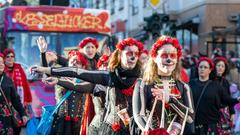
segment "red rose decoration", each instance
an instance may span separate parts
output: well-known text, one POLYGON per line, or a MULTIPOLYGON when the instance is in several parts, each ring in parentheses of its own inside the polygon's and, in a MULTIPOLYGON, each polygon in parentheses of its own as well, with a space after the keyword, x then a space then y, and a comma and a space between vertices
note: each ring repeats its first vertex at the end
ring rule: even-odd
POLYGON ((170 105, 167 103, 165 103, 165 108, 170 108, 170 105))
POLYGON ((99 45, 98 44, 97 40, 95 38, 87 37, 86 38, 82 40, 79 44, 79 47, 82 48, 88 44, 88 43, 92 43, 97 49, 99 45))
POLYGON ((68 121, 72 120, 71 119, 71 117, 69 116, 65 116, 65 120, 68 121))
POLYGON ((178 40, 178 39, 167 36, 163 36, 161 37, 153 44, 151 52, 151 56, 155 58, 157 56, 157 52, 159 48, 160 48, 164 45, 169 44, 173 45, 177 50, 177 54, 179 59, 182 55, 182 48, 178 40))
POLYGON ((132 96, 133 94, 133 88, 130 87, 130 88, 122 90, 122 94, 124 94, 126 96, 132 96))
POLYGON ((178 90, 175 86, 174 88, 172 88, 170 93, 178 96, 175 98, 181 98, 181 94, 179 90, 179 88, 178 90))
POLYGON ((121 129, 120 124, 118 122, 114 122, 112 125, 113 132, 114 130, 115 132, 121 129))
POLYGON ((125 39, 119 42, 116 46, 117 49, 119 50, 123 50, 125 46, 133 46, 134 45, 138 47, 140 53, 141 51, 142 53, 143 48, 144 50, 144 45, 140 42, 137 40, 133 38, 129 38, 125 39))

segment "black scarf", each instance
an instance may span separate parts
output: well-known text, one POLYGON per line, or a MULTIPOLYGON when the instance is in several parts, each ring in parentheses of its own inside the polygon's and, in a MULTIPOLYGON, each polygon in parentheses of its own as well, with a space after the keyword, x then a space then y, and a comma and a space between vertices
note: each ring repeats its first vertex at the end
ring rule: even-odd
POLYGON ((131 87, 134 83, 138 77, 139 77, 141 72, 139 67, 137 66, 131 70, 126 70, 119 66, 115 69, 115 71, 111 73, 111 76, 112 80, 110 80, 114 83, 111 83, 115 86, 114 87, 121 89, 125 89, 131 87))

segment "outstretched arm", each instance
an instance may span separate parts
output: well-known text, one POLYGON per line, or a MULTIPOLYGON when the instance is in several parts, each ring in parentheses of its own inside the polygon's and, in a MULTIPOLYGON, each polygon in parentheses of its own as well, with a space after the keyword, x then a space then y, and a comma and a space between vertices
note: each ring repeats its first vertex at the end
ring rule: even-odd
POLYGON ((106 71, 93 71, 85 70, 80 68, 74 67, 61 67, 55 68, 36 66, 31 67, 31 69, 32 73, 45 73, 54 76, 65 77, 69 77, 76 78, 89 82, 96 84, 101 84, 105 86, 106 86, 113 85, 108 82, 111 82, 111 76, 110 72, 106 71))
POLYGON ((76 78, 89 82, 96 84, 101 84, 105 86, 107 86, 109 85, 109 81, 111 77, 110 78, 110 73, 107 71, 91 71, 78 68, 74 67, 63 67, 59 68, 51 68, 51 75, 58 76, 72 77, 76 78))
POLYGON ((62 79, 61 78, 59 79, 57 84, 63 87, 68 90, 72 90, 77 91, 81 93, 92 93, 95 86, 96 85, 88 82, 84 82, 76 83, 70 80, 62 79))

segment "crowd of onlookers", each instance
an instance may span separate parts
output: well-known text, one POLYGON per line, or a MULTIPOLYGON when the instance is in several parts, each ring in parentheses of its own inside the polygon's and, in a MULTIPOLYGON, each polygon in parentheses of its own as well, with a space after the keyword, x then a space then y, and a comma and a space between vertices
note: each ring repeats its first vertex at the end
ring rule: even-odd
MULTIPOLYGON (((225 52, 223 52, 220 48, 216 48, 212 53, 211 57, 210 57, 212 61, 213 61, 219 58, 222 58, 225 63, 225 66, 224 71, 225 69, 224 77, 229 84, 227 87, 227 91, 228 90, 230 95, 234 98, 236 98, 240 96, 240 60, 237 56, 235 52, 236 51, 229 50, 225 52)), ((197 54, 191 55, 187 49, 185 49, 183 54, 182 63, 183 68, 184 68, 189 76, 190 80, 196 78, 197 74, 197 65, 199 58, 203 56, 201 54, 197 54)), ((227 121, 228 121, 232 124, 229 125, 236 128, 231 132, 239 133, 240 131, 240 105, 238 102, 233 108, 232 112, 228 115, 224 114, 225 123, 227 121)), ((229 110, 224 110, 224 113, 229 113, 229 110)))

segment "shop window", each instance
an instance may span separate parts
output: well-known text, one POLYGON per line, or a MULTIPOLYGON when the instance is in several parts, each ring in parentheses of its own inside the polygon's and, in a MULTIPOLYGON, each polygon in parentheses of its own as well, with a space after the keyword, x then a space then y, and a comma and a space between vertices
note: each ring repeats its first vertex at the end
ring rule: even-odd
POLYGON ((198 35, 197 35, 190 31, 185 29, 180 29, 182 30, 178 30, 176 33, 176 36, 183 48, 186 49, 190 50, 191 53, 197 53, 198 51, 198 35))

